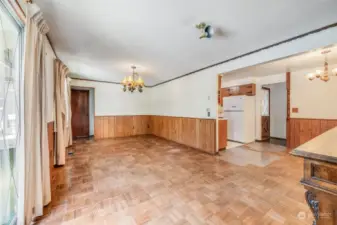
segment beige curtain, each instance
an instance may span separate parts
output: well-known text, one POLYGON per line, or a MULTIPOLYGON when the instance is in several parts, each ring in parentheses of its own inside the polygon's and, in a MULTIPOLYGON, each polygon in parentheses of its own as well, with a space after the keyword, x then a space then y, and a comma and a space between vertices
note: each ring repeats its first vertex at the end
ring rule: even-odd
POLYGON ((72 144, 71 118, 70 95, 70 83, 67 77, 69 70, 58 58, 55 61, 55 101, 56 117, 55 115, 56 121, 56 141, 55 164, 58 165, 64 165, 65 163, 66 147, 72 144))
POLYGON ((29 224, 34 217, 43 215, 43 207, 51 201, 50 185, 49 153, 48 148, 47 123, 46 118, 46 91, 45 48, 45 44, 46 34, 49 29, 42 17, 41 11, 33 14, 28 8, 27 13, 26 33, 25 40, 26 44, 25 53, 24 82, 24 135, 25 157, 25 196, 24 206, 25 224, 29 224))

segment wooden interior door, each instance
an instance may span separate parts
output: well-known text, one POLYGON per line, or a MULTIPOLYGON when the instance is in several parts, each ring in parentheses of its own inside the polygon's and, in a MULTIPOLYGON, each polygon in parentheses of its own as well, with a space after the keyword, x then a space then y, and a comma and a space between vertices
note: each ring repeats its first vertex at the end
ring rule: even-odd
POLYGON ((270 116, 262 116, 261 120, 261 124, 262 134, 261 133, 262 140, 266 140, 270 138, 270 116))
POLYGON ((72 130, 73 138, 88 137, 89 137, 89 90, 73 90, 72 88, 71 93, 71 97, 72 123, 72 130))
POLYGON ((265 87, 262 88, 263 94, 262 106, 261 117, 261 136, 262 140, 266 140, 270 138, 270 89, 265 87))

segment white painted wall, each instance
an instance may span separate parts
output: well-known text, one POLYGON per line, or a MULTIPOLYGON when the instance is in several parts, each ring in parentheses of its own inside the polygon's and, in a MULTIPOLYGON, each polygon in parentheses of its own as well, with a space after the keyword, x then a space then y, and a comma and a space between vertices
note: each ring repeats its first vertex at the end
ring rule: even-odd
POLYGON ((95 89, 95 116, 120 115, 148 115, 151 109, 150 104, 149 93, 147 88, 141 93, 135 92, 133 93, 123 92, 121 85, 107 83, 87 81, 78 80, 72 79, 71 86, 90 87, 95 89))
MULTIPOLYGON (((337 119, 337 106, 336 102, 337 96, 337 76, 333 76, 330 81, 326 82, 318 80, 309 81, 305 76, 308 72, 313 72, 317 69, 311 69, 307 70, 303 70, 294 72, 291 73, 291 99, 290 97, 291 108, 295 107, 299 109, 299 113, 291 113, 291 118, 305 118, 328 119, 337 119)), ((337 68, 337 65, 330 65, 329 69, 330 68, 337 68)), ((323 68, 316 68, 319 69, 323 68)))
POLYGON ((154 115, 176 116, 201 118, 216 118, 217 96, 217 87, 216 72, 211 69, 192 75, 161 85, 157 87, 151 88, 151 103, 152 107, 151 112, 154 115), (208 117, 207 109, 210 109, 210 117, 208 117))
POLYGON ((270 90, 270 136, 273 137, 281 138, 286 139, 286 128, 287 106, 287 99, 286 84, 287 83, 283 82, 282 83, 278 83, 269 85, 266 86, 271 89, 270 90))

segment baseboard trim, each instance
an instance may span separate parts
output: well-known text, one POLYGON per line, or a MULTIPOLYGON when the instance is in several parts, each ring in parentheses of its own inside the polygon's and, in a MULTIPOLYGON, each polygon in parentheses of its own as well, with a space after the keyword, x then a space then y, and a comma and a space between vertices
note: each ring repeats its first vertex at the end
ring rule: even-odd
POLYGON ((265 142, 269 141, 269 137, 268 139, 263 139, 261 140, 255 139, 255 142, 265 142))
POLYGON ((229 139, 226 140, 229 141, 242 144, 247 144, 243 142, 242 142, 229 139))
POLYGON ((272 137, 269 138, 274 139, 285 141, 288 140, 286 138, 272 137))

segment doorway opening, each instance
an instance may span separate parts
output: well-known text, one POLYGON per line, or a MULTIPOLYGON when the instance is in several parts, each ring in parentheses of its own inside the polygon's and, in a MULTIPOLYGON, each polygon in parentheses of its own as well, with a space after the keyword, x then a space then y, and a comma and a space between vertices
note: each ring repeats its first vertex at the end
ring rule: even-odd
POLYGON ((262 86, 262 90, 261 111, 261 140, 270 142, 270 143, 279 145, 286 146, 287 142, 287 91, 286 82, 280 82, 278 83, 268 84, 262 86))
POLYGON ((74 140, 82 138, 86 138, 93 137, 94 133, 94 88, 83 87, 79 87, 71 86, 71 99, 72 121, 71 120, 72 128, 72 135, 74 140))

